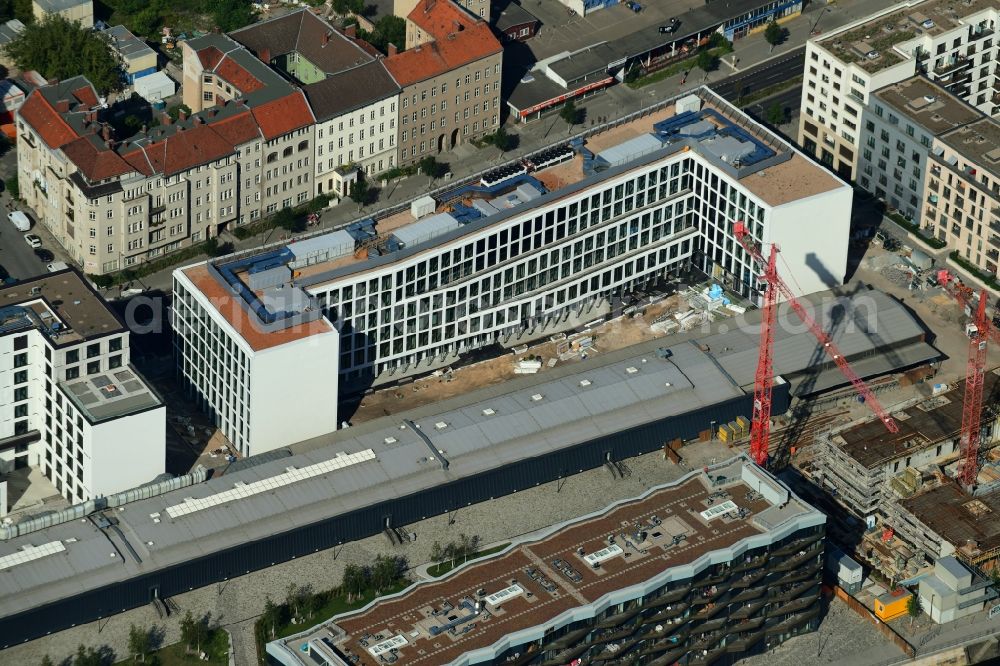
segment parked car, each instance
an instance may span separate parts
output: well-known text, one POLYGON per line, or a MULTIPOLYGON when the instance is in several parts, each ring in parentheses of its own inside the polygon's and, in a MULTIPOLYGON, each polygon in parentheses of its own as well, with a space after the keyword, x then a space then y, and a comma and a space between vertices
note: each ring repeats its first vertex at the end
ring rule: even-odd
POLYGON ((34 254, 42 261, 47 263, 54 261, 54 255, 51 251, 47 249, 42 247, 34 248, 34 254))
POLYGON ((26 232, 30 230, 31 226, 31 221, 24 212, 15 210, 9 213, 8 217, 12 224, 21 232, 26 232))
POLYGON ((32 234, 26 234, 24 237, 25 241, 30 247, 35 248, 40 248, 42 244, 41 238, 36 235, 32 234))
POLYGON ((48 272, 56 272, 64 270, 69 268, 68 264, 64 262, 58 261, 60 262, 53 262, 48 264, 47 267, 48 272))
POLYGON ((627 4, 628 8, 632 10, 633 12, 637 13, 641 12, 642 8, 641 4, 637 2, 628 2, 627 4))

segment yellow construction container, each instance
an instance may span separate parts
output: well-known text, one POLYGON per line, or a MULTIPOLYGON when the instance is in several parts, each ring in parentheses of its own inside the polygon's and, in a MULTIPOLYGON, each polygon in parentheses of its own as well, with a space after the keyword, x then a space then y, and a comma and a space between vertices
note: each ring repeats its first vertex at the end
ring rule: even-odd
POLYGON ((719 428, 717 435, 719 440, 722 442, 728 443, 731 439, 729 434, 729 430, 725 425, 719 428))
POLYGON ((739 425, 744 434, 749 434, 751 424, 750 420, 742 416, 737 416, 736 421, 739 425))
POLYGON ((874 604, 874 608, 876 616, 883 621, 887 622, 907 614, 908 602, 912 594, 901 588, 888 592, 876 598, 874 604))

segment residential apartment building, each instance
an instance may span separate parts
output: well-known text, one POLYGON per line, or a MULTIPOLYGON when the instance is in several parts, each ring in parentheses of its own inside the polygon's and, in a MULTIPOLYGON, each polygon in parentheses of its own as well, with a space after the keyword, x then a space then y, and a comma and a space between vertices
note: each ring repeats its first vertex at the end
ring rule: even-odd
POLYGON ((1000 111, 1000 84, 997 77, 998 46, 994 36, 999 10, 991 0, 913 0, 895 4, 883 11, 807 41, 798 142, 807 151, 846 179, 856 180, 859 159, 862 110, 874 91, 923 73, 984 113, 996 116, 1000 111))
POLYGON ((924 221, 922 213, 928 161, 935 148, 935 138, 952 129, 981 118, 980 112, 926 77, 918 75, 874 91, 862 111, 861 149, 856 180, 861 187, 870 192, 908 219, 925 226, 929 235, 937 235, 933 221, 924 221))
POLYGON ((996 276, 1000 270, 1000 122, 992 118, 981 118, 935 137, 933 151, 927 166, 927 183, 923 218, 927 226, 934 225, 933 231, 938 238, 960 253, 968 262, 976 266, 984 273, 996 276))
POLYGON ((386 59, 385 66, 402 89, 399 104, 398 164, 407 165, 451 149, 461 143, 492 133, 500 126, 500 92, 503 50, 486 21, 473 16, 449 0, 420 0, 407 16, 407 49, 386 59))
POLYGON ((365 43, 354 38, 354 26, 342 33, 311 12, 304 9, 232 32, 229 37, 242 45, 261 61, 293 80, 305 93, 316 119, 313 181, 316 194, 327 192, 343 196, 347 194, 337 171, 339 167, 355 166, 371 176, 396 166, 398 102, 399 87, 386 70, 383 56, 365 43))
MULTIPOLYGON (((205 336, 203 301, 187 291, 216 292, 255 315, 230 322, 226 332, 233 347, 241 334, 299 338, 302 334, 292 315, 319 311, 340 330, 339 357, 333 364, 345 387, 356 387, 430 370, 472 350, 525 335, 536 338, 596 317, 612 296, 648 285, 694 266, 751 300, 759 298, 758 269, 731 235, 735 221, 747 221, 759 242, 779 244, 792 272, 806 294, 843 283, 852 190, 705 88, 662 112, 653 134, 632 125, 633 138, 594 155, 587 150, 575 157, 570 146, 529 157, 536 166, 533 174, 500 174, 485 195, 480 183, 460 184, 437 199, 435 214, 405 211, 269 250, 227 271, 227 261, 216 262, 211 281, 191 277, 202 267, 174 271, 178 300, 191 302, 191 310, 174 310, 188 322, 176 324, 179 360, 205 336), (803 220, 824 219, 824 224, 802 234, 803 220)), ((211 382, 184 370, 195 396, 215 391, 211 382)), ((222 302, 213 306, 224 316, 236 307, 222 302)), ((306 346, 302 353, 325 354, 320 346, 306 346)), ((244 370, 243 383, 256 381, 244 370)), ((330 362, 316 356, 316 367, 330 362)))
POLYGON ((320 625, 266 645, 269 657, 286 666, 309 664, 379 666, 387 655, 411 665, 514 663, 524 665, 604 663, 663 664, 723 661, 770 650, 790 638, 818 628, 826 517, 795 496, 786 486, 743 456, 646 491, 642 496, 619 502, 594 513, 552 526, 528 538, 517 539, 501 553, 463 565, 438 580, 416 583, 407 594, 380 599, 359 613, 338 615, 320 625), (422 612, 428 598, 434 600, 431 612, 422 612))
MULTIPOLYGON (((165 115, 160 125, 123 138, 114 134, 92 84, 80 76, 32 91, 18 113, 18 165, 24 198, 42 223, 87 273, 102 274, 133 266, 177 249, 215 237, 222 230, 309 200, 313 194, 313 117, 303 93, 289 86, 259 84, 249 96, 189 117, 182 113, 176 122, 165 115)), ((223 39, 217 34, 202 39, 223 39)), ((244 82, 253 78, 247 71, 244 82)))
MULTIPOLYGON (((66 269, 0 289, 0 391, 3 413, 0 417, 0 474, 24 467, 37 468, 69 502, 77 503, 117 493, 150 481, 165 470, 165 407, 130 364, 129 331, 80 273, 66 269)), ((0 503, 0 516, 9 510, 5 501, 0 503)))

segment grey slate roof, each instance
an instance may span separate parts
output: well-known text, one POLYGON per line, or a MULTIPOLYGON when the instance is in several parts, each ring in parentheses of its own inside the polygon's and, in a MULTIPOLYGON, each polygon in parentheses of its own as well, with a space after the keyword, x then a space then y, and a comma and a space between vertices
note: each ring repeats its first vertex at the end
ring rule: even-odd
POLYGON ((498 30, 505 31, 510 28, 527 24, 539 21, 535 16, 518 4, 511 2, 500 13, 496 19, 496 26, 498 30))
POLYGON ((303 90, 318 121, 323 121, 347 113, 398 93, 400 89, 383 64, 382 60, 376 60, 327 77, 324 81, 304 86, 303 90))

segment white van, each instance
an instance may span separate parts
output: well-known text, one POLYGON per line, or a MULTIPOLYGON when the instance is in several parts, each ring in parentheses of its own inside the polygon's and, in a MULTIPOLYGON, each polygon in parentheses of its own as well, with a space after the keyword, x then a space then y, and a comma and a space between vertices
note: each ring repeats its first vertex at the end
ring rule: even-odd
POLYGON ((70 268, 65 262, 57 261, 47 264, 47 268, 48 272, 56 272, 70 268))
POLYGON ((30 219, 21 211, 16 210, 9 213, 8 217, 12 224, 21 232, 25 232, 30 231, 31 225, 30 219))

